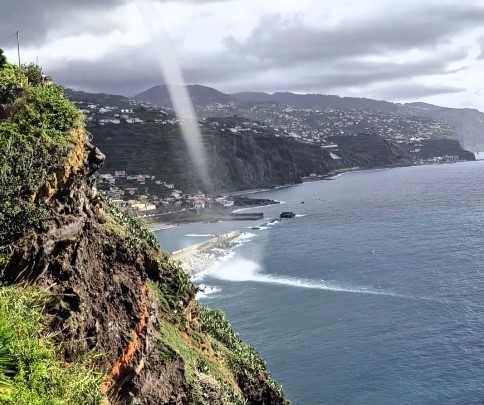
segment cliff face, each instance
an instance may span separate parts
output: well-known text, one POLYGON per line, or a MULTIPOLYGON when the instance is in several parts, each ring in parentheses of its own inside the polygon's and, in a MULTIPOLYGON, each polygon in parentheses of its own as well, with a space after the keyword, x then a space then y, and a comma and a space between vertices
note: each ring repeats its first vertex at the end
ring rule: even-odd
MULTIPOLYGON (((366 138, 352 137, 338 137, 338 141, 346 152, 341 160, 332 159, 330 152, 317 145, 296 141, 283 137, 277 137, 271 130, 261 133, 246 132, 242 133, 228 133, 206 129, 203 132, 203 141, 209 161, 209 168, 213 191, 228 191, 268 187, 301 182, 302 178, 313 173, 324 175, 338 168, 357 166, 364 167, 377 167, 408 163, 410 158, 408 154, 396 146, 375 135, 366 138)), ((116 170, 126 170, 131 174, 149 174, 174 184, 185 191, 196 190, 202 187, 196 170, 192 165, 178 127, 146 124, 138 126, 109 125, 89 128, 96 143, 108 156, 103 170, 112 173, 116 170)))
POLYGON ((355 166, 365 168, 387 167, 395 165, 408 164, 412 162, 410 154, 394 143, 390 142, 375 134, 361 134, 354 136, 335 136, 328 139, 338 145, 339 153, 341 155, 343 165, 350 166, 355 166))
POLYGON ((332 159, 328 151, 322 150, 319 146, 293 141, 281 137, 277 138, 272 135, 254 135, 250 136, 233 134, 224 136, 215 134, 211 137, 209 145, 210 169, 215 189, 220 190, 236 190, 267 187, 278 185, 299 183, 303 177, 312 173, 321 174, 326 174, 337 167, 337 162, 332 159))
MULTIPOLYGON (((226 133, 205 128, 202 133, 204 146, 207 152, 212 191, 228 191, 297 183, 301 181, 301 177, 314 173, 325 174, 338 166, 329 153, 316 146, 294 141, 281 137, 276 137, 272 132, 262 133, 226 133)), ((192 164, 178 126, 171 126, 156 124, 145 124, 140 126, 128 125, 108 125, 89 128, 97 145, 106 153, 107 157, 103 171, 112 173, 116 170, 125 170, 132 175, 140 173, 154 175, 160 179, 173 183, 184 191, 197 190, 202 187, 196 168, 192 164)))
MULTIPOLYGON (((285 404, 281 389, 270 377, 263 362, 253 348, 243 343, 230 327, 223 314, 200 307, 195 300, 195 289, 186 276, 158 247, 155 238, 136 220, 119 212, 108 200, 96 191, 92 176, 104 160, 104 155, 90 143, 81 124, 64 136, 69 142, 60 143, 47 132, 36 137, 29 126, 29 135, 21 135, 17 126, 12 127, 17 110, 6 108, 10 115, 8 121, 0 122, 0 148, 5 157, 0 172, 2 195, 28 207, 29 211, 18 212, 7 200, 0 201, 1 248, 0 252, 1 280, 3 284, 22 285, 26 282, 38 289, 48 289, 44 315, 55 343, 58 362, 65 367, 87 356, 93 359, 90 366, 103 376, 99 389, 104 402, 115 404, 285 404), (29 168, 14 156, 23 156, 36 142, 40 149, 47 144, 60 160, 46 164, 39 160, 42 176, 27 187, 29 168), (27 216, 35 213, 37 221, 27 216)), ((23 382, 37 403, 44 403, 36 395, 38 387, 30 387, 28 371, 23 382)), ((16 369, 4 375, 0 366, 0 379, 23 378, 16 369)), ((31 402, 9 397, 9 403, 23 404, 31 402)), ((51 389, 46 374, 43 391, 51 389)), ((52 115, 57 113, 55 104, 49 105, 52 115)), ((8 338, 2 347, 10 347, 8 338)), ((57 403, 68 403, 61 397, 57 403)), ((102 403, 85 399, 87 403, 102 403)), ((30 150, 35 158, 37 151, 30 150)))

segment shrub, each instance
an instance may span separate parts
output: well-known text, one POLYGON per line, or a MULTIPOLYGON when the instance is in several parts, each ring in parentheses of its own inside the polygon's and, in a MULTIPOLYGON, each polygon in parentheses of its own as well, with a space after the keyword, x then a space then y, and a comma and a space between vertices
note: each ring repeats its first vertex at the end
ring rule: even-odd
MULTIPOLYGON (((29 228, 41 228, 42 222, 50 216, 47 208, 34 203, 31 197, 45 181, 49 173, 62 165, 65 152, 60 148, 49 147, 39 139, 31 138, 17 135, 15 125, 3 122, 0 126, 0 168, 0 246, 7 246, 25 234, 29 228)), ((2 252, 0 252, 0 268, 2 265, 1 260, 2 252)))
POLYGON ((0 104, 10 103, 19 93, 19 89, 22 87, 22 83, 24 79, 22 74, 16 66, 6 63, 0 66, 0 104))
MULTIPOLYGON (((32 198, 45 182, 48 176, 63 166, 67 155, 67 149, 74 140, 70 130, 82 124, 82 114, 63 95, 61 86, 28 85, 26 77, 19 69, 7 63, 0 68, 0 120, 3 111, 7 116, 0 124, 0 195, 0 265, 0 269, 8 262, 5 248, 33 228, 40 228, 43 222, 50 215, 47 207, 35 203, 32 198)), ((24 68, 33 79, 38 73, 34 64, 24 68)))
POLYGON ((22 96, 17 98, 12 104, 9 111, 9 122, 17 126, 19 134, 42 138, 46 142, 64 143, 69 140, 66 132, 82 123, 82 117, 80 113, 73 104, 64 98, 62 87, 55 85, 45 86, 27 87, 22 94, 22 96))
POLYGON ((4 54, 4 52, 1 48, 0 51, 0 68, 7 63, 7 60, 4 54))

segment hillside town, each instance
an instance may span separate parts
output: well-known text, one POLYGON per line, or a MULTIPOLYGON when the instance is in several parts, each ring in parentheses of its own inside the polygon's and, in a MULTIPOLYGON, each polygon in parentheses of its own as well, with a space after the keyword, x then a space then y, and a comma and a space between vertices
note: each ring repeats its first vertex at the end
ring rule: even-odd
POLYGON ((397 143, 410 143, 416 140, 439 138, 455 138, 455 130, 453 126, 445 122, 417 116, 404 116, 395 114, 364 110, 339 110, 331 108, 321 109, 304 109, 273 103, 231 103, 225 104, 218 103, 197 107, 198 114, 213 124, 218 121, 212 117, 242 116, 273 128, 282 136, 289 136, 298 140, 314 143, 326 143, 326 138, 339 135, 350 136, 359 133, 374 133, 397 143))
MULTIPOLYGON (((455 128, 449 123, 428 118, 364 110, 340 110, 331 108, 321 109, 304 109, 273 103, 232 103, 215 103, 197 106, 197 113, 200 119, 199 126, 206 126, 224 133, 243 133, 258 134, 270 132, 277 136, 285 136, 297 140, 310 143, 327 144, 327 138, 334 136, 349 136, 361 133, 374 133, 398 144, 410 144, 429 139, 456 139, 455 128)), ((88 125, 155 124, 175 126, 180 122, 173 110, 167 107, 159 107, 147 102, 124 98, 109 100, 103 103, 70 97, 84 114, 88 125)))
POLYGON ((186 193, 179 189, 173 184, 157 179, 156 176, 144 174, 130 175, 123 171, 115 171, 114 174, 108 173, 99 174, 97 178, 97 184, 98 188, 106 193, 121 210, 136 213, 143 213, 147 211, 168 212, 174 208, 179 209, 187 208, 200 209, 211 207, 228 208, 234 206, 234 200, 228 196, 216 195, 218 196, 210 196, 199 191, 195 193, 186 193))

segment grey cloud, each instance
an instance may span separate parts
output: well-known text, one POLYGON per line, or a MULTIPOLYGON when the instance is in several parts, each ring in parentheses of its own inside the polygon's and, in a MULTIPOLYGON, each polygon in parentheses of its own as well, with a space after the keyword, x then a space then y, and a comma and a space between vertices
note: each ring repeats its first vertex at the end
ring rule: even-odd
POLYGON ((94 92, 104 92, 112 94, 119 94, 130 96, 138 93, 150 87, 162 83, 163 79, 160 71, 156 70, 160 63, 154 58, 148 57, 140 59, 139 56, 135 50, 124 49, 119 52, 113 53, 98 61, 76 61, 66 62, 61 65, 52 67, 46 67, 46 72, 53 77, 54 81, 63 85, 77 89, 94 92))
MULTIPOLYGON (((478 27, 478 22, 484 22, 484 8, 458 7, 442 7, 435 9, 410 10, 407 15, 389 15, 332 28, 313 28, 305 26, 300 18, 285 19, 278 15, 272 15, 262 18, 255 29, 243 41, 227 37, 223 43, 226 47, 217 53, 203 53, 201 47, 196 55, 184 53, 182 61, 186 82, 209 85, 225 92, 247 90, 277 91, 286 90, 295 91, 343 93, 349 89, 359 88, 364 95, 367 90, 391 98, 403 98, 414 91, 415 97, 461 91, 457 88, 442 86, 404 85, 412 82, 414 78, 449 74, 451 63, 464 59, 467 53, 467 45, 436 47, 472 27, 478 27), (418 49, 425 52, 420 60, 404 63, 400 62, 370 63, 367 56, 387 56, 407 49, 418 49)), ((120 43, 115 49, 98 61, 57 61, 56 65, 44 66, 57 82, 76 88, 91 91, 101 91, 118 94, 133 95, 163 81, 159 67, 159 63, 151 45, 131 47, 120 43)), ((100 16, 99 20, 77 22, 71 29, 89 32, 110 29, 100 16)), ((76 11, 103 10, 94 5, 94 0, 90 0, 76 11)), ((101 7, 107 7, 121 4, 123 0, 108 0, 101 7)), ((178 0, 183 2, 198 3, 232 0, 178 0)), ((70 12, 58 2, 49 0, 59 11, 70 12)))
POLYGON ((384 99, 399 100, 412 100, 432 96, 446 94, 459 93, 465 91, 465 89, 451 86, 432 86, 421 84, 402 81, 384 86, 376 90, 372 91, 372 96, 384 99))
MULTIPOLYGON (((84 0, 80 1, 52 0, 6 0, 2 2, 0 13, 0 47, 11 48, 15 47, 15 34, 17 30, 21 32, 22 43, 26 45, 36 45, 41 44, 45 41, 52 26, 67 25, 70 23, 74 30, 75 25, 74 22, 76 17, 76 13, 83 10, 89 10, 93 11, 107 9, 112 6, 124 4, 125 0, 84 0)), ((102 30, 104 25, 98 20, 97 27, 102 30)))
MULTIPOLYGON (((6 49, 16 47, 16 32, 20 30, 22 45, 41 45, 48 39, 48 35, 52 28, 60 29, 64 28, 67 33, 74 35, 87 32, 101 35, 110 31, 112 27, 106 24, 103 14, 111 12, 114 7, 128 3, 131 0, 7 0, 2 0, 0 12, 0 47, 6 49), (86 21, 79 22, 79 13, 84 11, 92 12, 92 16, 86 21)), ((182 2, 202 5, 209 3, 234 1, 232 0, 152 0, 158 2, 182 2)))
MULTIPOLYGON (((432 55, 413 63, 368 63, 357 58, 337 60, 333 63, 308 62, 291 71, 246 58, 242 55, 230 55, 220 54, 192 57, 186 56, 184 63, 184 75, 188 83, 193 83, 211 85, 221 90, 234 89, 233 82, 238 81, 243 87, 234 90, 254 90, 335 91, 354 86, 368 86, 375 83, 379 83, 406 78, 444 74, 448 72, 450 63, 465 57, 465 52, 457 51, 446 54, 432 55)), ((159 62, 154 53, 149 52, 150 46, 146 44, 145 48, 125 46, 117 49, 98 61, 80 61, 64 62, 58 66, 46 67, 49 74, 53 75, 56 81, 72 87, 81 89, 133 95, 163 81, 159 67, 159 62)))
POLYGON ((262 61, 268 61, 278 65, 292 65, 306 61, 327 61, 358 55, 370 55, 412 49, 428 49, 449 40, 453 35, 472 26, 484 23, 484 7, 442 7, 433 9, 411 10, 408 15, 380 16, 374 19, 332 28, 322 28, 304 27, 298 19, 288 20, 278 14, 268 15, 261 19, 258 25, 245 40, 239 41, 230 37, 225 40, 226 47, 231 52, 244 54, 262 61))
POLYGON ((387 62, 371 63, 355 58, 347 58, 329 62, 312 61, 298 64, 297 68, 289 69, 285 67, 273 66, 265 61, 258 63, 252 59, 241 56, 235 57, 232 53, 228 56, 219 55, 190 63, 185 72, 188 81, 198 83, 219 83, 230 82, 236 79, 242 83, 247 82, 251 90, 255 90, 252 86, 260 80, 265 81, 267 87, 262 87, 257 90, 285 90, 312 91, 316 89, 321 91, 330 90, 336 90, 353 86, 367 86, 373 83, 383 82, 405 78, 439 75, 450 73, 449 67, 451 63, 462 59, 467 54, 463 49, 451 52, 435 55, 431 54, 417 61, 405 63, 387 62))

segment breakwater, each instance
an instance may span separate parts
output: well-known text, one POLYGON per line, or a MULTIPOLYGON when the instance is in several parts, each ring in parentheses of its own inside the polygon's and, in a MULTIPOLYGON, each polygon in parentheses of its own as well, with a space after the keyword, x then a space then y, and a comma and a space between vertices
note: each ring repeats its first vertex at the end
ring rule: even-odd
POLYGON ((204 270, 216 261, 219 257, 223 256, 223 251, 231 246, 236 238, 242 234, 238 231, 233 231, 215 237, 211 239, 201 243, 189 246, 185 248, 172 252, 171 258, 178 262, 185 272, 190 276, 192 276, 204 270))
POLYGON ((238 213, 230 212, 226 209, 219 209, 207 208, 200 211, 200 212, 195 209, 184 209, 177 211, 161 212, 164 210, 158 210, 143 214, 143 220, 149 224, 163 223, 168 224, 173 224, 197 222, 228 221, 252 221, 262 219, 264 218, 264 214, 260 212, 258 213, 238 213))

